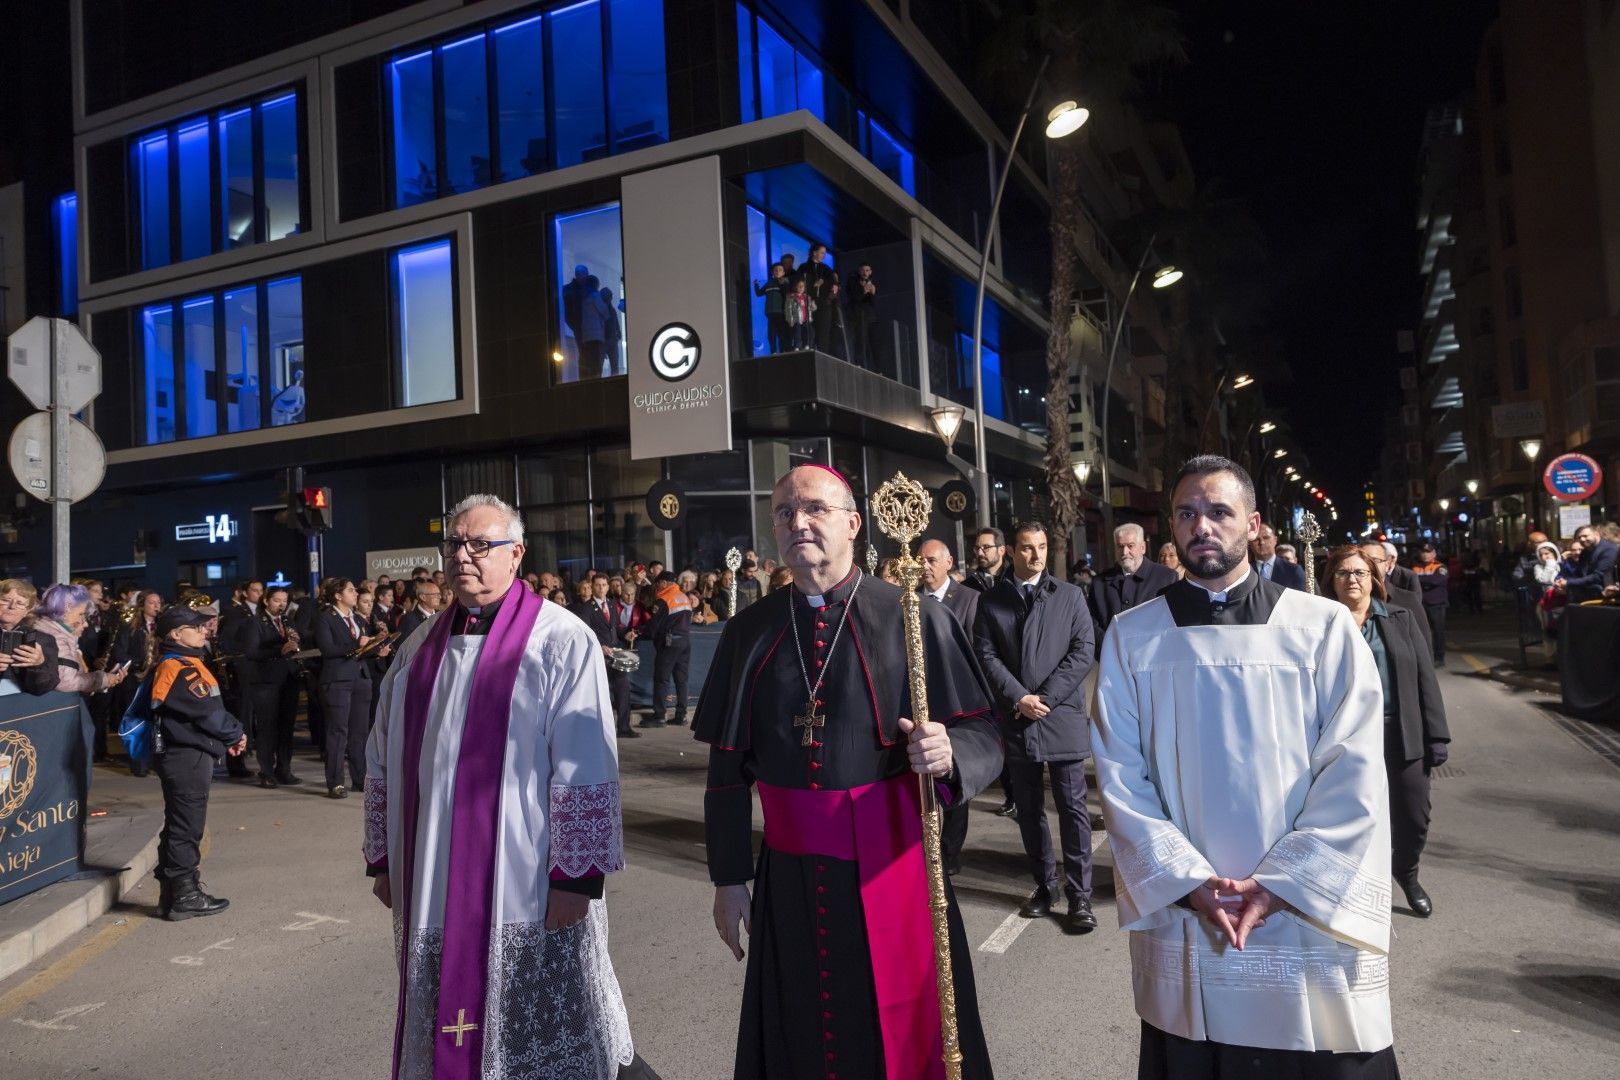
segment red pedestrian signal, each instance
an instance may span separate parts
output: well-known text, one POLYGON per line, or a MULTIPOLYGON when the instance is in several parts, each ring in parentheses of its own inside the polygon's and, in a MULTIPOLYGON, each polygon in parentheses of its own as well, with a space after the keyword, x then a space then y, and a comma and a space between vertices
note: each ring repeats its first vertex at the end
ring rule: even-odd
POLYGON ((328 510, 330 503, 330 489, 322 487, 306 487, 304 491, 305 505, 311 509, 328 510))

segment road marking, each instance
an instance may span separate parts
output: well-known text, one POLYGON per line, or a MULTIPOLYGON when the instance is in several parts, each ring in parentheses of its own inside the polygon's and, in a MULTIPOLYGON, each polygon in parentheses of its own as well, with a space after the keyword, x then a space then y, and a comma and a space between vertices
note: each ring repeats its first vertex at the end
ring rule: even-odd
POLYGON ((1491 669, 1471 654, 1465 653, 1460 654, 1465 662, 1473 669, 1476 674, 1485 674, 1491 669))
POLYGON ((979 951, 1000 954, 1004 954, 1021 933, 1036 920, 1023 918, 1016 912, 1012 912, 979 948, 979 951))
POLYGON ((349 920, 302 911, 297 911, 295 915, 306 921, 289 924, 281 928, 284 931, 300 931, 310 929, 323 923, 347 924, 349 920))
POLYGON ((86 1014, 104 1007, 105 1002, 97 1002, 70 1007, 59 1011, 49 1019, 44 1021, 20 1018, 14 1018, 12 1022, 40 1030, 53 1031, 66 1031, 77 1030, 78 1025, 62 1023, 66 1019, 86 1014))
MULTIPOLYGON (((201 956, 182 955, 171 958, 170 963, 182 966, 201 966, 205 964, 205 959, 201 956)), ((233 951, 229 943, 235 941, 234 937, 225 939, 205 947, 198 951, 203 953, 214 950, 227 951, 233 951)))
POLYGON ((0 997, 0 1019, 8 1016, 47 993, 125 937, 145 921, 132 918, 122 918, 106 925, 77 947, 0 997))

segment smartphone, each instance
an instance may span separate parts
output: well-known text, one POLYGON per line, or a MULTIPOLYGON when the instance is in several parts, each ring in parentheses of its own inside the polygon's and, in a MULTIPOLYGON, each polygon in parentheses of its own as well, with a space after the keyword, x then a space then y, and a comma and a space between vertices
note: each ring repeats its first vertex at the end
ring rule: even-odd
POLYGON ((123 673, 128 671, 132 665, 132 660, 127 659, 114 667, 115 672, 123 673))
POLYGON ((12 630, 8 631, 0 631, 0 653, 11 654, 24 645, 26 640, 26 636, 23 631, 12 630))

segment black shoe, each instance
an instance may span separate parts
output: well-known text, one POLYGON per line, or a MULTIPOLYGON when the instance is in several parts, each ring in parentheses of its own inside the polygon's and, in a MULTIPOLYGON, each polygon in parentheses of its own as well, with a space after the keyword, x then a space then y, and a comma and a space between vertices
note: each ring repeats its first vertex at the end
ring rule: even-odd
POLYGON ((675 727, 686 727, 686 721, 684 717, 681 718, 678 718, 668 721, 668 726, 675 727))
POLYGON ((150 771, 149 766, 139 765, 132 765, 130 770, 133 777, 146 777, 150 771))
POLYGON ((995 812, 999 816, 1012 819, 1016 819, 1017 815, 1017 809, 1015 804, 1010 800, 1003 803, 995 812))
POLYGON ((1416 917, 1427 919, 1432 915, 1433 909, 1432 900, 1415 877, 1400 883, 1409 906, 1416 917))
POLYGON ((302 783, 301 778, 293 774, 290 770, 283 769, 275 771, 274 778, 277 784, 286 786, 295 785, 302 783))
POLYGON ((174 880, 169 903, 165 909, 160 905, 165 921, 179 921, 190 918, 217 914, 229 906, 228 900, 211 896, 201 890, 196 872, 174 880))
POLYGON ((666 726, 665 721, 658 718, 645 719, 640 722, 639 726, 643 728, 661 728, 666 726))
POLYGON ((622 739, 629 739, 642 737, 640 732, 633 729, 624 729, 616 732, 616 737, 622 739))
POLYGON ((1088 899, 1078 899, 1069 901, 1068 912, 1063 921, 1063 931, 1068 934, 1075 935, 1087 934, 1098 928, 1098 923, 1088 899))
POLYGON ((329 798, 336 799, 342 799, 346 798, 348 793, 345 787, 340 785, 329 788, 328 792, 329 798))
POLYGON ((1051 895, 1049 889, 1043 885, 1036 888, 1018 910, 1018 914, 1022 917, 1028 919, 1043 918, 1050 914, 1051 906, 1051 895))
POLYGON ((943 868, 944 874, 949 877, 953 877, 959 874, 961 870, 961 863, 958 861, 945 861, 943 868))
POLYGON ((277 782, 271 775, 260 773, 257 778, 258 784, 261 788, 273 789, 278 786, 277 782))

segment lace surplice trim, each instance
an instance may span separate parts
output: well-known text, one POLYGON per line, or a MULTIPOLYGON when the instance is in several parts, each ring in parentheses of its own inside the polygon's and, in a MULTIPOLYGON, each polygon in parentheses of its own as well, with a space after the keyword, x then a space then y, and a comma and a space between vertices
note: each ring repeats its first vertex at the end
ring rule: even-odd
POLYGON ((1115 871, 1130 893, 1141 894, 1162 877, 1181 877, 1197 868, 1203 857, 1177 829, 1160 827, 1145 844, 1125 847, 1114 835, 1115 871))
POLYGON ((1363 872, 1355 861, 1307 833, 1293 832, 1283 837, 1269 852, 1262 864, 1262 868, 1273 868, 1324 898, 1335 907, 1386 926, 1390 918, 1391 890, 1387 878, 1373 876, 1363 872))
POLYGON ((1389 979, 1388 957, 1336 942, 1306 947, 1289 947, 1249 942, 1242 952, 1233 949, 1194 951, 1187 941, 1162 939, 1147 931, 1131 934, 1132 968, 1138 978, 1184 987, 1194 982, 1207 989, 1288 994, 1324 993, 1344 997, 1366 997, 1387 994, 1389 979))
POLYGON ((551 786, 549 800, 549 814, 551 857, 549 870, 571 878, 615 872, 623 868, 623 844, 620 787, 616 781, 602 784, 581 786, 551 786))
POLYGON ((369 865, 375 867, 385 865, 387 860, 387 796, 386 783, 380 778, 367 776, 364 786, 364 830, 363 855, 369 865))

